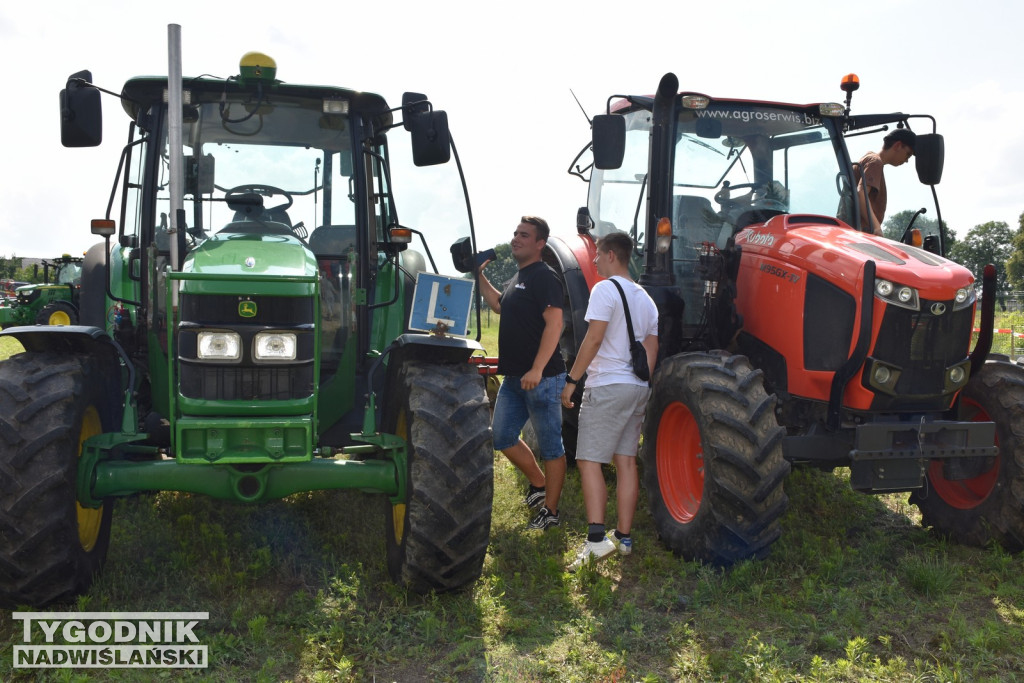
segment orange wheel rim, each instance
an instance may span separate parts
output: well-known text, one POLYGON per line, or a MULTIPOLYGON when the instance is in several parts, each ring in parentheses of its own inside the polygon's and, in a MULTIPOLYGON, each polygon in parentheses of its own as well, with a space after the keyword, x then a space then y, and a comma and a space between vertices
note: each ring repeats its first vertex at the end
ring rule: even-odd
MULTIPOLYGON (((946 503, 955 508, 963 510, 974 508, 983 502, 997 485, 1000 468, 1000 457, 998 454, 993 460, 993 466, 987 471, 973 478, 962 480, 947 480, 943 470, 943 460, 933 459, 929 464, 929 478, 935 491, 946 503)), ((962 397, 962 404, 973 411, 970 421, 979 422, 991 421, 987 412, 976 402, 962 397)), ((999 446, 997 434, 994 445, 999 446)))
POLYGON ((702 502, 704 483, 704 459, 698 423, 689 409, 681 403, 673 402, 663 412, 658 426, 656 459, 659 486, 666 509, 673 518, 684 524, 691 522, 698 512, 702 502))

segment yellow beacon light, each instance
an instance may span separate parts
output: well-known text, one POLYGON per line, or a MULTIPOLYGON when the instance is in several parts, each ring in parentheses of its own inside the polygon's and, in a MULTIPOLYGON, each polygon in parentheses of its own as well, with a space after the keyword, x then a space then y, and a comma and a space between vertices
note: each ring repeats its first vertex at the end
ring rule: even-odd
POLYGON ((248 52, 240 59, 240 79, 247 82, 248 80, 273 82, 276 77, 276 71, 277 67, 276 63, 272 58, 265 54, 260 52, 248 52))

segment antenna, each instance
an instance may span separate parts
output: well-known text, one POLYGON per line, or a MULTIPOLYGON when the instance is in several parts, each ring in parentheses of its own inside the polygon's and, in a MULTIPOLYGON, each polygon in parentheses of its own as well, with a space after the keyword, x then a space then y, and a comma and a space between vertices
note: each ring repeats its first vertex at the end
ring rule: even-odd
POLYGON ((587 114, 584 108, 580 102, 571 88, 570 87, 570 92, 583 113, 588 123, 592 125, 591 118, 587 114))

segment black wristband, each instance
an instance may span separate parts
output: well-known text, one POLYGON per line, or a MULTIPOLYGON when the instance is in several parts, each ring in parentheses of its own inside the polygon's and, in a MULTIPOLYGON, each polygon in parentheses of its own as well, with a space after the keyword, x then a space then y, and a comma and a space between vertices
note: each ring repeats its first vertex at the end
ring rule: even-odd
POLYGON ((566 383, 575 385, 578 384, 578 380, 572 378, 570 375, 566 374, 566 383))

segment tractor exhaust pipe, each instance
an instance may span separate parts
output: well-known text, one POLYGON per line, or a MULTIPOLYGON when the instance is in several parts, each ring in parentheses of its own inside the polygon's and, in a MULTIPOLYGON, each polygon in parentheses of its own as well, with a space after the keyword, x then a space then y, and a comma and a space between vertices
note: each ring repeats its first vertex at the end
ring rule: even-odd
POLYGON ((971 366, 971 376, 975 376, 985 362, 992 345, 993 337, 995 300, 996 278, 996 269, 994 265, 989 264, 984 267, 983 276, 980 329, 977 343, 970 356, 971 366))

